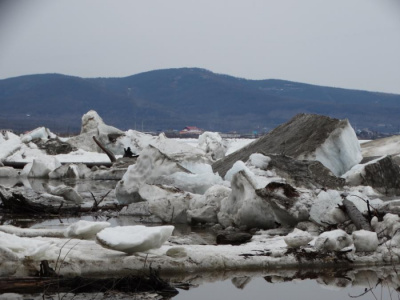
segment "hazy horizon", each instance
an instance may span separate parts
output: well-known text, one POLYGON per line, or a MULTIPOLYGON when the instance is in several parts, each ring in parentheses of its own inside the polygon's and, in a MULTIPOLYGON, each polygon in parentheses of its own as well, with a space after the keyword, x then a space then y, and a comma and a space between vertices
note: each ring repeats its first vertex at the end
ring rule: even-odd
POLYGON ((173 0, 166 2, 158 0, 150 1, 121 0, 117 2, 108 0, 46 0, 26 1, 4 0, 0 2, 0 79, 36 74, 55 73, 86 78, 107 77, 124 77, 154 70, 187 67, 203 68, 215 73, 253 80, 276 79, 333 87, 400 94, 400 34, 400 2, 396 0, 384 0, 322 1, 314 0, 294 1, 253 0, 249 1, 232 0, 228 3, 224 1, 173 0))

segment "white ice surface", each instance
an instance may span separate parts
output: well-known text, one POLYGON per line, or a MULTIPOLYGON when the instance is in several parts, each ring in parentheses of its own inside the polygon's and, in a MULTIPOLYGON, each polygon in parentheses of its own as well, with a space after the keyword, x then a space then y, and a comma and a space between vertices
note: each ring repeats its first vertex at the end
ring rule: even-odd
POLYGON ((227 150, 225 154, 226 156, 244 147, 250 143, 254 141, 254 139, 243 139, 235 138, 229 139, 230 138, 226 139, 227 143, 227 150))
MULTIPOLYGON (((50 241, 43 241, 35 239, 20 237, 0 231, 0 247, 8 250, 15 254, 18 258, 23 259, 21 258, 29 257, 33 259, 42 259, 43 256, 48 249, 53 243, 50 241)), ((1 254, 0 256, 0 262, 2 259, 1 254)))
POLYGON ((112 225, 108 222, 94 222, 83 220, 81 220, 77 222, 72 224, 66 228, 64 233, 65 237, 78 238, 88 239, 93 238, 97 233, 112 225))
POLYGON ((224 157, 227 150, 227 146, 226 143, 217 132, 205 132, 199 136, 198 141, 198 147, 201 149, 214 160, 216 160, 220 159, 224 157))
POLYGON ((254 166, 260 169, 265 169, 267 168, 269 163, 271 160, 271 158, 262 154, 258 153, 252 153, 249 158, 249 162, 254 166))
POLYGON ((346 172, 361 161, 362 157, 360 145, 353 128, 348 124, 343 128, 338 128, 333 131, 328 138, 315 152, 315 159, 321 162, 325 166, 333 172, 336 176, 340 176, 346 172))
POLYGON ((40 139, 46 141, 50 138, 55 138, 56 136, 55 134, 51 132, 48 128, 43 127, 39 127, 21 136, 21 141, 24 143, 28 143, 35 139, 40 139))
POLYGON ((168 157, 153 146, 149 146, 143 151, 137 160, 136 164, 130 166, 122 179, 118 183, 116 187, 116 197, 121 204, 127 204, 143 200, 138 197, 138 192, 141 186, 145 184, 155 184, 160 183, 159 179, 177 172, 184 172, 185 170, 178 162, 168 157))
POLYGON ((234 225, 239 227, 243 225, 249 228, 273 228, 275 225, 275 217, 272 209, 269 204, 256 194, 255 190, 257 186, 249 172, 242 170, 233 175, 231 182, 232 193, 229 196, 221 201, 221 207, 218 216, 219 223, 225 227, 234 225))
POLYGON ((112 225, 108 222, 97 222, 82 220, 76 222, 69 225, 70 226, 55 229, 51 228, 20 228, 15 226, 9 225, 0 225, 0 232, 6 233, 20 237, 56 237, 60 238, 65 237, 71 238, 88 239, 93 239, 97 233, 112 225))
POLYGON ((98 241, 103 245, 111 249, 121 251, 130 254, 137 252, 143 252, 153 249, 160 248, 167 240, 171 235, 175 227, 170 225, 166 226, 147 227, 142 225, 137 225, 135 226, 127 226, 121 227, 121 226, 104 229, 96 235, 98 241))
POLYGON ((385 157, 380 157, 363 164, 357 164, 354 166, 348 171, 341 176, 341 177, 345 179, 347 184, 354 186, 360 185, 362 183, 363 177, 364 175, 365 177, 365 167, 368 165, 373 164, 384 158, 385 157))
POLYGON ((285 236, 284 239, 285 243, 287 244, 289 248, 298 248, 302 246, 306 246, 309 242, 313 240, 313 236, 309 233, 305 231, 300 230, 296 228, 292 232, 285 236))
POLYGON ((55 157, 49 156, 51 157, 43 158, 45 157, 35 159, 33 160, 31 168, 28 174, 28 177, 41 178, 48 178, 49 173, 53 171, 57 168, 61 166, 61 164, 55 157))
POLYGON ((363 230, 353 231, 352 236, 356 250, 357 251, 374 252, 378 247, 379 242, 378 239, 377 234, 378 233, 369 231, 363 230))
MULTIPOLYGON (((272 236, 267 233, 262 233, 254 236, 249 243, 238 246, 224 245, 177 245, 167 241, 160 248, 150 250, 144 253, 137 252, 133 255, 127 255, 121 252, 107 249, 90 240, 43 238, 30 238, 28 245, 39 244, 45 242, 55 246, 45 249, 40 257, 34 257, 32 261, 27 261, 20 255, 7 250, 8 255, 15 261, 0 261, 0 273, 7 277, 16 274, 27 274, 28 270, 32 272, 39 266, 40 260, 47 259, 52 266, 61 257, 64 262, 60 269, 60 275, 80 276, 121 274, 121 271, 127 271, 131 274, 143 272, 143 266, 151 265, 155 269, 159 269, 164 273, 184 276, 188 274, 188 270, 193 273, 204 271, 212 272, 233 270, 237 272, 248 270, 256 270, 263 271, 283 267, 293 268, 300 265, 295 256, 286 254, 287 246, 282 236, 272 236), (18 264, 19 270, 15 269, 18 264), (24 267, 27 271, 23 273, 24 267)), ((387 246, 383 245, 378 247, 377 251, 368 255, 358 252, 353 255, 353 266, 385 265, 385 257, 390 259, 394 262, 398 262, 400 253, 398 248, 392 248, 389 254, 387 246)), ((328 265, 332 266, 333 261, 325 258, 302 262, 301 267, 308 266, 320 268, 328 265)), ((314 252, 315 248, 307 246, 306 252, 314 252)), ((0 252, 5 249, 0 247, 0 252)), ((118 241, 113 242, 118 245, 118 241)), ((27 251, 24 247, 22 251, 27 251)))
POLYGON ((333 251, 339 251, 346 247, 352 246, 353 242, 352 237, 349 235, 344 231, 340 229, 336 229, 338 230, 335 230, 324 232, 319 235, 315 241, 315 246, 317 250, 322 252, 333 251))
POLYGON ((335 224, 340 223, 346 220, 347 216, 338 207, 339 204, 342 204, 342 199, 339 192, 335 190, 329 190, 325 191, 321 190, 311 207, 310 214, 310 219, 320 225, 325 226, 331 224, 335 224))
POLYGON ((400 135, 395 135, 397 136, 393 136, 376 140, 369 141, 365 143, 363 143, 361 147, 362 151, 362 155, 365 157, 378 156, 392 155, 396 155, 400 153, 400 135))
MULTIPOLYGON (((60 154, 56 155, 57 158, 60 162, 65 163, 78 163, 83 162, 81 163, 102 162, 109 162, 110 160, 106 154, 104 153, 90 152, 80 149, 79 150, 71 152, 67 154, 60 154)), ((120 156, 116 156, 117 158, 120 156)))
POLYGON ((0 161, 3 160, 17 151, 22 145, 22 141, 21 143, 20 137, 10 132, 7 132, 5 137, 4 138, 2 134, 0 134, 0 161))

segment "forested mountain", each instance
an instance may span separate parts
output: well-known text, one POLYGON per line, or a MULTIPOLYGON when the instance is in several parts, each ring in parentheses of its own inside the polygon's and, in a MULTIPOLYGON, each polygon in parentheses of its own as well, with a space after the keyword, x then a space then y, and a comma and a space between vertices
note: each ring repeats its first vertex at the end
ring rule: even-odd
POLYGON ((19 131, 29 130, 39 126, 45 126, 56 132, 79 132, 82 115, 91 109, 95 109, 107 123, 124 130, 128 128, 149 131, 175 129, 179 130, 186 126, 196 126, 207 130, 227 132, 232 131, 244 132, 268 130, 287 120, 301 112, 322 114, 339 118, 348 118, 354 127, 391 132, 398 131, 400 124, 400 95, 370 92, 318 86, 280 80, 249 80, 213 73, 203 69, 189 68, 150 71, 123 78, 83 78, 56 74, 30 75, 0 80, 0 128, 9 128, 19 131))

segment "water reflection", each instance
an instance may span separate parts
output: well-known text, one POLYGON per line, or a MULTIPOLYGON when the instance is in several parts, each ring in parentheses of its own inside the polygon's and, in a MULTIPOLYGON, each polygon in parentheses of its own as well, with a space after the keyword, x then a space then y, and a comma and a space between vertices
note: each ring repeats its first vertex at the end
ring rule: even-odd
POLYGON ((317 270, 283 270, 273 271, 266 274, 254 273, 242 274, 228 273, 218 274, 212 273, 195 275, 189 280, 195 287, 187 291, 183 290, 173 300, 185 299, 198 300, 209 299, 282 299, 322 299, 326 300, 335 299, 400 299, 400 283, 399 276, 400 266, 387 266, 385 267, 369 267, 345 270, 341 269, 317 270))
MULTIPOLYGON (((389 299, 400 298, 398 291, 400 291, 399 266, 353 268, 350 264, 348 269, 311 269, 279 270, 259 272, 240 271, 193 273, 166 275, 172 282, 180 282, 189 283, 195 287, 187 291, 182 290, 174 299, 228 299, 252 299, 256 298, 275 299, 286 299, 290 298, 305 299, 325 298, 323 300, 336 299, 349 299, 353 298, 366 299, 389 299)), ((93 202, 92 193, 96 197, 100 197, 110 190, 115 188, 117 181, 97 181, 89 180, 69 181, 30 179, 26 179, 22 182, 16 179, 8 178, 0 178, 0 184, 7 187, 22 185, 38 192, 44 192, 42 184, 46 182, 54 186, 65 184, 76 188, 79 193, 84 196, 85 201, 89 204, 93 202)), ((104 214, 74 217, 70 218, 38 219, 33 220, 26 217, 7 221, 11 224, 22 227, 45 228, 63 227, 82 219, 92 221, 108 221, 113 226, 121 226, 143 224, 143 220, 130 216, 116 216, 104 214)), ((207 230, 197 230, 186 225, 177 225, 174 236, 186 236, 197 234, 210 243, 215 237, 207 230)), ((111 192, 106 201, 115 201, 115 194, 111 192)), ((117 297, 114 299, 124 299, 123 295, 117 297)), ((192 237, 190 241, 201 239, 192 237)), ((175 240, 184 242, 184 238, 175 240)))
MULTIPOLYGON (((104 200, 101 205, 109 205, 117 202, 114 191, 117 181, 115 180, 78 180, 74 179, 62 180, 43 179, 33 178, 0 178, 0 185, 9 188, 16 188, 21 187, 25 192, 28 197, 36 197, 37 193, 46 193, 42 184, 46 183, 54 187, 62 185, 72 186, 80 195, 84 201, 82 205, 84 207, 92 207, 94 203, 94 198, 98 201, 104 197, 104 200)), ((42 222, 51 217, 37 214, 34 219, 30 219, 25 216, 6 214, 1 215, 0 224, 7 224, 26 228, 42 222)), ((104 221, 113 217, 113 213, 99 213, 94 215, 93 213, 91 217, 83 217, 75 218, 75 222, 80 219, 84 219, 96 221, 104 221)), ((65 223, 65 219, 58 219, 53 216, 53 224, 58 223, 65 223)), ((48 203, 52 205, 59 206, 59 203, 52 204, 48 203)), ((139 223, 132 222, 130 225, 139 223)))

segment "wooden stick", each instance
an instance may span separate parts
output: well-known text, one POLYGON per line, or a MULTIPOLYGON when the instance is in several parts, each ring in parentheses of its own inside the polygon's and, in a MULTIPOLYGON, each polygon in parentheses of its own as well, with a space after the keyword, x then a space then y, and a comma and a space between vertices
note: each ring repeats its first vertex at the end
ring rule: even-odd
POLYGON ((109 150, 103 145, 102 145, 100 141, 97 140, 95 136, 93 136, 93 139, 98 146, 105 152, 111 161, 112 162, 116 162, 116 159, 113 153, 109 150))
POLYGON ((368 222, 367 220, 357 208, 350 200, 346 199, 343 200, 343 205, 346 211, 353 223, 356 227, 358 230, 362 229, 370 231, 374 231, 373 230, 371 226, 368 222))

